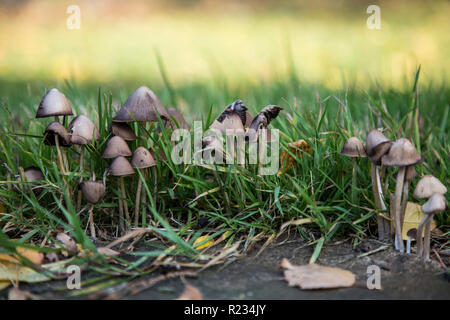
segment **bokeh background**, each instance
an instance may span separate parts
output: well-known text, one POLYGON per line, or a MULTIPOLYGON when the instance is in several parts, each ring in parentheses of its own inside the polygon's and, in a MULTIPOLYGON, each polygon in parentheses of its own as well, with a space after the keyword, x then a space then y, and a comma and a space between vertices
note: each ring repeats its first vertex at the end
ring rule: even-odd
POLYGON ((0 93, 5 94, 12 87, 27 85, 33 87, 51 86, 69 80, 83 86, 135 86, 141 84, 158 87, 163 81, 160 66, 164 66, 166 75, 174 86, 220 80, 232 86, 282 78, 294 70, 302 81, 332 88, 342 87, 351 83, 363 86, 377 82, 387 86, 404 86, 406 78, 411 79, 418 65, 422 65, 421 81, 440 83, 449 79, 450 63, 450 3, 446 1, 312 1, 214 1, 210 0, 122 1, 114 0, 26 1, 2 0, 0 4, 0 93), (370 3, 381 7, 381 30, 369 30, 365 24, 369 15, 365 11, 370 3), (69 30, 65 24, 69 16, 66 10, 69 5, 78 5, 81 10, 81 30, 69 30))

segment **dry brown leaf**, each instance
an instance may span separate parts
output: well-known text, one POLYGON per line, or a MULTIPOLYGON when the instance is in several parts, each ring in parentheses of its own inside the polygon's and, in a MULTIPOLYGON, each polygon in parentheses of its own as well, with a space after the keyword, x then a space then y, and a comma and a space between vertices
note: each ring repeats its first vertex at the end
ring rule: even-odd
POLYGON ((112 249, 105 247, 99 247, 101 248, 97 248, 97 251, 102 254, 104 255, 111 256, 116 256, 120 255, 120 253, 112 249))
MULTIPOLYGON (((43 261, 45 255, 35 250, 19 247, 18 246, 17 251, 18 253, 29 260, 33 263, 37 265, 41 265, 43 261)), ((16 255, 4 254, 0 254, 0 264, 3 263, 19 263, 20 265, 20 260, 18 256, 16 255)))
POLYGON ((189 284, 186 284, 183 293, 176 299, 179 300, 203 300, 203 297, 199 289, 189 284))
POLYGON ((290 287, 297 286, 304 290, 323 289, 350 287, 355 284, 355 276, 352 272, 335 267, 329 267, 316 264, 310 264, 298 266, 291 264, 288 259, 284 258, 281 263, 280 267, 286 270, 284 272, 285 279, 290 287))
MULTIPOLYGON (((311 153, 311 148, 307 142, 302 139, 288 144, 291 153, 295 154, 297 158, 301 158, 303 154, 303 152, 311 153)), ((286 150, 283 150, 280 161, 281 163, 281 167, 278 172, 278 176, 284 173, 296 163, 296 161, 293 156, 289 154, 286 150)))
POLYGON ((37 298, 38 297, 34 295, 29 292, 30 291, 21 290, 17 288, 11 288, 8 293, 8 300, 36 300, 37 298))
POLYGON ((63 244, 70 255, 75 255, 79 252, 78 247, 76 243, 72 237, 64 233, 58 233, 56 239, 62 243, 63 244))

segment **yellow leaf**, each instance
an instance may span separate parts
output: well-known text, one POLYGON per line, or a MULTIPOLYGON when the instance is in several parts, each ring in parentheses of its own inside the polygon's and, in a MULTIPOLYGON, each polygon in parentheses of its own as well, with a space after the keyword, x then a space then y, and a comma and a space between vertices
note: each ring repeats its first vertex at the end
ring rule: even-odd
MULTIPOLYGON (((45 256, 41 253, 35 250, 19 247, 18 246, 17 251, 18 253, 26 258, 36 265, 41 265, 43 261, 44 257, 45 256)), ((17 263, 15 264, 20 263, 19 257, 17 255, 1 254, 0 255, 0 263, 4 262, 17 263)))
POLYGON ((196 239, 195 243, 194 241, 194 246, 196 250, 200 250, 206 248, 210 246, 214 243, 214 240, 212 239, 196 247, 195 246, 200 243, 207 239, 209 236, 210 235, 205 235, 196 239))
POLYGON ((0 280, 0 291, 10 286, 11 284, 11 282, 7 280, 0 280))
MULTIPOLYGON (((407 202, 407 207, 406 205, 404 224, 403 222, 402 236, 403 240, 408 240, 407 232, 411 229, 416 228, 414 229, 418 229, 420 222, 425 216, 421 208, 421 205, 416 203, 411 202, 407 202)), ((436 224, 434 220, 433 220, 431 225, 431 229, 432 231, 435 227, 436 229, 436 224)))
MULTIPOLYGON (((301 158, 303 152, 311 153, 311 148, 307 142, 302 139, 288 144, 289 149, 291 153, 295 154, 297 158, 301 158)), ((296 161, 294 157, 285 150, 283 150, 281 157, 281 167, 278 172, 278 176, 284 173, 296 163, 296 161)))

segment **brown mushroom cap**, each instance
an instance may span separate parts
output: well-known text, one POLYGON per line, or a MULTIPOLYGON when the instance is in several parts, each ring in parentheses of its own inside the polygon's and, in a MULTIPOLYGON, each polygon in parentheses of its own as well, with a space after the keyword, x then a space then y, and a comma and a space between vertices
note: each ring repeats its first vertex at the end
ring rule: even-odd
POLYGON ((135 172, 129 161, 124 157, 122 156, 118 156, 120 157, 115 158, 108 170, 109 174, 113 175, 114 176, 122 176, 133 175, 135 172))
POLYGON ((423 160, 413 145, 407 138, 401 138, 393 143, 390 149, 388 154, 382 157, 382 163, 384 166, 397 167, 401 167, 415 165, 423 162, 423 160))
POLYGON ((55 88, 53 88, 45 94, 41 101, 37 111, 36 118, 41 118, 55 116, 62 116, 73 115, 72 108, 70 103, 63 93, 62 93, 55 88))
POLYGON ((133 153, 131 161, 131 164, 133 168, 137 168, 142 169, 157 165, 152 155, 149 150, 144 147, 138 147, 133 153))
POLYGON ((244 126, 246 129, 249 128, 253 120, 253 117, 251 115, 248 111, 246 111, 245 116, 245 122, 244 126))
POLYGON ((124 139, 119 136, 115 136, 108 140, 108 141, 105 149, 103 153, 102 158, 115 158, 121 156, 127 157, 132 155, 132 153, 128 145, 124 139))
POLYGON ((169 115, 156 95, 148 88, 144 86, 141 86, 128 98, 113 120, 115 122, 123 122, 146 121, 158 121, 157 112, 161 118, 169 119, 169 115))
POLYGON ((366 157, 367 155, 365 151, 364 147, 361 141, 361 140, 356 137, 350 137, 345 143, 341 152, 341 155, 343 155, 351 157, 366 157))
POLYGON ((71 140, 72 144, 83 145, 92 143, 92 141, 100 139, 100 135, 99 131, 92 120, 83 115, 79 115, 73 119, 69 125, 69 133, 71 136, 71 140))
POLYGON ((417 239, 417 229, 415 228, 411 228, 413 229, 409 229, 407 233, 407 236, 412 239, 417 239))
POLYGON ((49 124, 45 130, 44 135, 44 144, 52 146, 56 146, 56 139, 59 139, 59 142, 60 146, 66 147, 70 147, 71 146, 70 137, 69 133, 63 125, 58 122, 54 121, 49 124))
POLYGON ((444 194, 447 192, 447 188, 438 179, 431 175, 426 175, 421 178, 417 184, 413 194, 414 197, 419 199, 428 198, 432 196, 432 194, 437 193, 444 194))
POLYGON ((172 117, 175 119, 178 124, 179 128, 182 129, 190 130, 190 128, 184 118, 179 111, 174 108, 169 108, 167 111, 170 116, 171 116, 170 120, 170 124, 171 124, 173 129, 177 129, 178 128, 176 123, 173 121, 172 117))
POLYGON ((442 194, 438 193, 433 193, 433 194, 428 200, 425 204, 422 205, 422 210, 424 213, 429 215, 439 213, 445 211, 447 208, 447 204, 445 198, 442 194))
POLYGON ((37 167, 32 166, 24 169, 25 177, 28 182, 32 182, 36 181, 43 180, 45 179, 43 174, 41 170, 37 167))
POLYGON ((226 130, 229 129, 238 130, 242 130, 244 133, 244 126, 241 119, 240 118, 237 113, 231 113, 224 118, 222 122, 219 122, 217 119, 211 124, 210 129, 212 129, 219 130, 222 134, 226 134, 226 130))
POLYGON ((97 204, 103 197, 105 193, 106 189, 104 184, 100 181, 96 181, 88 180, 90 181, 85 181, 80 184, 81 192, 82 190, 83 195, 90 204, 97 204))
POLYGON ((375 129, 370 131, 367 135, 366 140, 366 145, 365 149, 368 156, 371 161, 377 165, 381 165, 381 157, 387 153, 388 153, 392 143, 385 135, 376 129, 375 129))
POLYGON ((123 122, 113 122, 111 125, 111 131, 114 136, 119 136, 125 140, 126 141, 133 141, 137 140, 137 136, 136 135, 132 129, 127 123, 123 122))
MULTIPOLYGON (((414 166, 408 166, 406 169, 404 180, 407 181, 411 181, 418 176, 418 175, 417 171, 416 171, 414 166)), ((394 175, 394 179, 396 179, 397 178, 398 170, 394 175)))

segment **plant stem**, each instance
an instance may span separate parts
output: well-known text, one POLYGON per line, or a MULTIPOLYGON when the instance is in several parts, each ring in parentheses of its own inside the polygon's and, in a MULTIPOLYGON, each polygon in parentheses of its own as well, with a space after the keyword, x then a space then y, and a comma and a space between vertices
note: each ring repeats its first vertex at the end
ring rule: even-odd
POLYGON ((123 196, 119 197, 119 225, 121 233, 124 233, 125 229, 124 224, 124 215, 123 208, 122 197, 123 196))
POLYGON ((56 145, 58 158, 59 164, 60 169, 63 174, 65 174, 65 169, 64 165, 60 148, 59 139, 56 135, 55 139, 55 143, 56 145))
MULTIPOLYGON (((84 182, 83 181, 83 177, 82 175, 84 167, 84 145, 81 146, 80 165, 80 172, 81 176, 79 182, 80 183, 84 182)), ((82 194, 81 190, 78 190, 77 201, 77 213, 81 208, 82 194)))
POLYGON ((427 215, 425 216, 424 216, 419 224, 417 232, 417 238, 416 236, 417 246, 417 254, 420 258, 422 256, 423 250, 423 237, 422 237, 424 229, 424 226, 428 218, 428 215, 427 215))
POLYGON ((434 215, 430 214, 427 219, 425 223, 424 236, 424 240, 423 253, 422 257, 424 261, 428 261, 430 260, 429 255, 430 257, 430 248, 431 228, 431 224, 433 220, 433 216, 434 215))
MULTIPOLYGON (((379 191, 378 180, 379 182, 378 176, 379 178, 377 167, 372 161, 371 166, 372 188, 372 189, 374 196, 374 201, 377 208, 383 210, 387 210, 386 209, 382 200, 381 199, 379 191), (384 209, 383 208, 384 205, 384 209)), ((385 238, 385 224, 382 217, 377 213, 378 232, 378 236, 379 240, 384 240, 385 238)))
MULTIPOLYGON (((145 203, 146 201, 147 193, 145 189, 146 188, 142 188, 141 203, 143 204, 142 207, 142 226, 144 227, 146 224, 146 207, 145 203)), ((149 177, 147 168, 143 173, 144 177, 149 177)), ((147 178, 146 179, 147 181, 147 178)))
POLYGON ((95 229, 94 218, 93 214, 94 206, 93 204, 90 204, 89 215, 89 219, 90 229, 91 235, 93 239, 96 239, 96 233, 95 229))
POLYGON ((403 228, 405 216, 408 199, 409 189, 411 181, 406 181, 404 182, 403 191, 403 195, 401 207, 401 212, 400 221, 403 228))
POLYGON ((134 222, 135 226, 138 226, 139 222, 140 210, 140 205, 142 189, 142 181, 139 176, 138 179, 138 184, 136 194, 135 206, 134 217, 134 222))
POLYGON ((399 251, 403 254, 405 250, 404 248, 404 244, 402 238, 402 228, 400 220, 401 208, 401 199, 403 187, 403 183, 405 174, 405 167, 400 167, 398 172, 395 191, 395 233, 396 237, 399 247, 399 251))
POLYGON ((124 181, 124 177, 120 177, 120 181, 122 194, 123 200, 122 198, 123 206, 123 207, 127 223, 127 228, 128 230, 128 226, 131 222, 131 220, 129 214, 128 205, 126 199, 126 195, 124 181))

